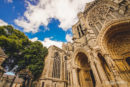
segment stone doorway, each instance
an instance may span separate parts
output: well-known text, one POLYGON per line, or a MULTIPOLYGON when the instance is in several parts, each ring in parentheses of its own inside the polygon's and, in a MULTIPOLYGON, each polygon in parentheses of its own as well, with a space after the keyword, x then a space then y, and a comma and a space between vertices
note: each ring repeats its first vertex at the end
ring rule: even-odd
POLYGON ((102 33, 102 36, 100 41, 98 42, 101 42, 100 45, 103 49, 101 50, 105 51, 103 52, 109 54, 112 59, 113 60, 114 60, 116 67, 117 65, 116 70, 118 71, 121 78, 121 79, 125 81, 123 84, 128 83, 130 86, 130 73, 129 60, 128 62, 130 55, 130 21, 129 23, 130 19, 127 20, 123 21, 116 21, 115 23, 111 24, 104 29, 104 33, 102 33))
POLYGON ((78 80, 80 87, 95 87, 95 80, 92 70, 91 71, 90 64, 88 62, 88 57, 83 53, 81 52, 77 54, 76 59, 76 63, 78 67, 77 72, 78 80))

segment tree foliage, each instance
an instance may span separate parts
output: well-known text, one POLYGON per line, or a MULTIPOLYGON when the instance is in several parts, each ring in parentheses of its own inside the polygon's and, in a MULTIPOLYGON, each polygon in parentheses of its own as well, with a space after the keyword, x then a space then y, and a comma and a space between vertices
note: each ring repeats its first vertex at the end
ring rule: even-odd
POLYGON ((43 69, 44 64, 43 63, 44 60, 43 57, 44 59, 47 53, 47 48, 44 47, 43 49, 43 45, 38 41, 34 41, 36 42, 33 42, 29 45, 31 46, 26 47, 23 51, 22 53, 23 59, 18 62, 19 66, 23 68, 29 68, 29 70, 31 70, 33 75, 34 75, 35 78, 39 77, 40 73, 39 75, 39 71, 41 73, 43 69))
POLYGON ((44 64, 43 64, 44 59, 47 54, 47 48, 43 47, 42 43, 38 42, 40 41, 31 42, 26 35, 22 32, 18 30, 13 28, 12 26, 8 25, 9 26, 4 26, 0 27, 0 48, 1 46, 3 50, 4 50, 8 57, 3 64, 4 67, 9 70, 15 69, 15 71, 16 72, 17 72, 22 69, 29 68, 29 69, 36 78, 40 75, 43 69, 44 64), (15 68, 17 66, 16 70, 15 68))

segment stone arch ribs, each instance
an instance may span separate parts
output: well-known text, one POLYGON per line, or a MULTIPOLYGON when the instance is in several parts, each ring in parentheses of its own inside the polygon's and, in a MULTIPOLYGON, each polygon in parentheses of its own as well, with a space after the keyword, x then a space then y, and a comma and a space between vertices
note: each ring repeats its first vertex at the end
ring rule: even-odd
POLYGON ((78 67, 77 74, 78 80, 80 87, 95 87, 95 79, 93 73, 92 69, 91 71, 90 63, 89 65, 87 54, 86 56, 83 52, 79 52, 78 54, 77 52, 75 63, 76 61, 76 63, 78 67))
POLYGON ((88 51, 84 48, 77 48, 74 52, 72 56, 73 58, 73 63, 74 67, 78 67, 76 63, 76 57, 78 53, 82 53, 87 56, 88 60, 89 63, 90 59, 88 51))
POLYGON ((123 18, 127 16, 127 17, 130 16, 129 11, 130 11, 129 7, 130 9, 129 4, 129 0, 96 0, 92 2, 87 4, 84 12, 83 13, 85 18, 86 24, 88 29, 92 29, 97 37, 98 35, 103 28, 106 24, 113 21, 117 19, 123 18))
MULTIPOLYGON (((97 40, 100 47, 104 54, 105 54, 109 55, 105 57, 108 62, 109 66, 110 66, 112 71, 113 71, 114 78, 119 82, 120 81, 128 82, 130 84, 129 74, 129 70, 130 70, 126 65, 128 65, 124 62, 125 60, 125 58, 129 57, 130 53, 129 55, 130 49, 130 18, 128 17, 126 18, 115 20, 105 26, 104 27, 100 32, 99 37, 98 35, 98 40, 97 40)), ((122 85, 126 85, 124 84, 126 83, 122 84, 122 85)), ((119 86, 121 86, 122 87, 120 83, 119 86)))
MULTIPOLYGON (((94 57, 91 55, 90 54, 85 48, 77 48, 74 53, 73 56, 73 64, 72 64, 74 68, 72 69, 76 71, 72 73, 77 73, 73 76, 77 78, 76 81, 74 81, 75 86, 73 87, 82 87, 80 82, 80 85, 79 82, 79 78, 78 80, 79 74, 80 74, 84 73, 80 70, 82 69, 83 71, 83 69, 89 71, 91 71, 92 69, 93 77, 90 77, 93 78, 94 76, 95 80, 95 85, 94 83, 93 86, 97 87, 101 87, 101 80, 98 73, 97 68, 96 69, 95 64, 93 60, 94 57), (76 57, 80 55, 81 56, 83 56, 87 59, 81 58, 80 57, 78 58, 76 57), (88 69, 84 69, 86 68, 84 66, 88 67, 88 69), (83 64, 79 62, 85 62, 83 64), (81 71, 80 73, 78 72, 81 71), (86 59, 86 63, 85 61, 86 59), (78 62, 80 63, 77 63, 78 62), (85 63, 87 64, 84 64, 85 63), (79 84, 76 84, 77 83, 79 84), (77 85, 79 86, 76 86, 77 85)), ((94 81, 92 78, 91 80, 93 80, 92 82, 94 82, 94 81)), ((90 73, 89 75, 91 76, 90 73)))
MULTIPOLYGON (((115 43, 120 41, 120 43, 122 43, 126 41, 127 44, 124 43, 125 48, 126 46, 126 45, 130 45, 129 39, 130 39, 129 37, 130 33, 129 35, 130 29, 130 17, 125 18, 116 20, 115 20, 105 25, 104 27, 100 32, 100 33, 97 38, 97 42, 101 49, 104 54, 111 54, 113 58, 114 57, 121 57, 122 54, 124 54, 123 51, 122 52, 119 48, 122 48, 120 47, 121 45, 121 44, 119 45, 118 43, 115 43), (121 55, 117 55, 118 53, 116 51, 120 52, 121 55), (109 49, 109 46, 112 46, 111 49, 109 49), (122 42, 121 40, 126 40, 122 42), (118 47, 114 47, 116 46, 118 45, 118 47), (117 49, 113 49, 114 48, 118 48, 117 49), (126 34, 128 35, 125 35, 126 34), (122 36, 123 35, 125 36, 122 36), (126 37, 128 38, 125 38, 126 37), (118 51, 119 50, 121 51, 118 51)), ((129 48, 130 46, 127 46, 128 47, 127 49, 129 48)), ((126 51, 125 49, 123 50, 126 51)))

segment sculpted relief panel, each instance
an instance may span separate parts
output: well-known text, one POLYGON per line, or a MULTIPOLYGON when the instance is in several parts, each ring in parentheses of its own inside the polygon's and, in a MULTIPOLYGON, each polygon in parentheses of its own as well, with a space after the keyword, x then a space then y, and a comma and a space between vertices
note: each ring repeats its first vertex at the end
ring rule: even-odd
POLYGON ((105 16, 108 14, 110 7, 106 6, 108 5, 103 4, 99 6, 96 6, 93 8, 91 10, 88 14, 87 19, 87 26, 88 24, 89 28, 92 28, 95 34, 98 35, 98 33, 102 27, 104 22, 105 22, 105 16))
POLYGON ((94 26, 97 22, 98 24, 99 19, 102 20, 100 19, 104 19, 103 18, 107 12, 109 8, 107 7, 109 6, 103 5, 99 7, 95 7, 93 10, 92 9, 88 17, 89 26, 94 26))
POLYGON ((123 18, 124 17, 128 15, 129 14, 130 14, 128 10, 130 10, 128 6, 130 5, 128 2, 130 1, 126 1, 122 0, 122 2, 118 3, 110 1, 105 0, 101 0, 98 2, 93 4, 97 4, 91 8, 88 13, 84 13, 86 16, 86 21, 88 28, 92 29, 97 36, 99 32, 107 23, 108 23, 114 20, 115 19, 123 18))

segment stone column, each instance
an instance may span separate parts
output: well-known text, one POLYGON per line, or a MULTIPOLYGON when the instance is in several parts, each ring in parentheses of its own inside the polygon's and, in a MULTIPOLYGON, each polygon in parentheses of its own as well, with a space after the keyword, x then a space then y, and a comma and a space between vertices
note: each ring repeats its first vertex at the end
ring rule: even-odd
POLYGON ((103 86, 104 87, 111 87, 111 85, 110 85, 107 77, 101 64, 99 58, 97 58, 96 54, 98 53, 94 53, 92 54, 93 58, 93 59, 95 63, 96 69, 97 67, 97 71, 99 74, 99 76, 101 80, 101 82, 103 86))
POLYGON ((29 81, 29 87, 32 87, 32 77, 29 81))
POLYGON ((104 57, 110 69, 113 74, 115 81, 114 83, 118 85, 118 87, 127 87, 127 83, 122 80, 120 76, 118 70, 117 72, 117 67, 115 63, 112 58, 111 58, 109 54, 105 54, 104 57), (123 85, 123 83, 124 83, 124 84, 123 85))
POLYGON ((1 87, 6 87, 8 83, 8 77, 7 77, 3 79, 3 82, 1 87))
POLYGON ((73 87, 80 87, 79 84, 77 73, 77 68, 73 68, 72 70, 73 80, 73 87))
POLYGON ((90 65, 90 66, 94 75, 94 76, 96 82, 96 86, 99 87, 101 84, 100 77, 99 79, 98 72, 97 71, 93 60, 91 60, 89 61, 90 65))
POLYGON ((111 87, 111 85, 110 85, 107 77, 99 61, 97 60, 96 62, 95 60, 97 68, 100 75, 100 77, 102 81, 102 85, 104 85, 104 87, 107 86, 107 87, 111 87))
POLYGON ((3 78, 0 82, 0 87, 4 87, 4 86, 6 83, 6 78, 3 78))
POLYGON ((73 80, 72 76, 73 78, 72 73, 71 71, 68 78, 70 82, 68 85, 68 87, 72 87, 73 84, 73 80))
POLYGON ((2 79, 2 75, 3 75, 2 71, 0 71, 0 81, 2 79))
POLYGON ((24 85, 26 87, 28 87, 28 79, 26 77, 24 85))

